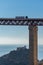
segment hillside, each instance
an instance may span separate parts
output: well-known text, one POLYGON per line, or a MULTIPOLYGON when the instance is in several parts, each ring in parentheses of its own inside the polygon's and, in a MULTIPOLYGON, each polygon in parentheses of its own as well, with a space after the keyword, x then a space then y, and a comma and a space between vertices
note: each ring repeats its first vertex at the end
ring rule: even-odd
POLYGON ((1 57, 0 58, 0 65, 28 65, 29 63, 29 59, 28 61, 29 55, 29 49, 25 48, 26 49, 22 48, 17 48, 17 50, 14 50, 10 52, 10 53, 5 55, 1 57))

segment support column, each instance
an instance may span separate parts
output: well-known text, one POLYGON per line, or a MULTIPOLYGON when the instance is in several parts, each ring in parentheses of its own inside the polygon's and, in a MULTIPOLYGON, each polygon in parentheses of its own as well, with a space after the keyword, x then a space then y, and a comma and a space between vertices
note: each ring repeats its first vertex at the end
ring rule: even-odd
POLYGON ((38 51, 37 46, 37 28, 38 30, 37 26, 29 26, 29 49, 30 53, 29 57, 30 55, 29 61, 29 65, 38 65, 37 58, 38 58, 37 55, 37 49, 38 51))

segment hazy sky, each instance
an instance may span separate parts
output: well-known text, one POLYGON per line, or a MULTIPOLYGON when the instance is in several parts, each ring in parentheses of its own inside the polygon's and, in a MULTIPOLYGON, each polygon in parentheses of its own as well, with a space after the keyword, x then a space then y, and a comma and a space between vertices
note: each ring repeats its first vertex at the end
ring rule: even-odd
MULTIPOLYGON (((14 18, 16 16, 28 16, 30 18, 43 18, 43 0, 0 0, 0 18, 3 18, 1 17, 6 18, 14 18)), ((27 44, 30 42, 28 41, 29 37, 28 38, 29 34, 28 35, 29 32, 28 27, 24 26, 23 27, 21 26, 22 27, 17 26, 19 27, 13 26, 0 26, 0 44, 27 44)), ((43 44, 43 26, 39 27, 37 28, 39 28, 38 33, 38 42, 39 44, 43 44)))
POLYGON ((29 40, 28 34, 29 36, 28 32, 29 33, 28 27, 24 26, 0 26, 0 44, 28 44, 28 38, 29 40))
MULTIPOLYGON (((0 42, 1 46, 3 44, 22 44, 27 45, 29 42, 29 33, 28 26, 0 26, 0 42)), ((42 45, 43 43, 43 26, 39 26, 38 29, 38 44, 42 45)))

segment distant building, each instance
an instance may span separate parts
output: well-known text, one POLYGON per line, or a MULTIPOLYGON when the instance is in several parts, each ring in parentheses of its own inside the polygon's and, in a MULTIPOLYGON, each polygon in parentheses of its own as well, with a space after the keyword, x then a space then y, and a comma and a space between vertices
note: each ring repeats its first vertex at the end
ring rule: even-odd
POLYGON ((43 60, 42 60, 38 62, 39 65, 43 65, 43 60))
POLYGON ((26 46, 22 47, 18 47, 17 50, 25 50, 26 48, 26 46))

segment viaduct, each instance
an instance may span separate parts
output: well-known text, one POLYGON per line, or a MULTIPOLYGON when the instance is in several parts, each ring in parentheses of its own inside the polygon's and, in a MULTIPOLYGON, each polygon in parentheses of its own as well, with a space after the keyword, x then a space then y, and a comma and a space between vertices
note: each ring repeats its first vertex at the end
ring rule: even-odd
POLYGON ((30 52, 30 56, 29 61, 30 59, 29 65, 38 65, 38 64, 37 57, 38 59, 37 54, 37 40, 38 42, 37 35, 38 29, 38 25, 41 26, 39 25, 43 25, 43 19, 41 18, 34 18, 22 17, 17 17, 15 18, 0 18, 0 25, 20 25, 21 27, 21 25, 25 26, 29 26, 29 46, 30 52))

